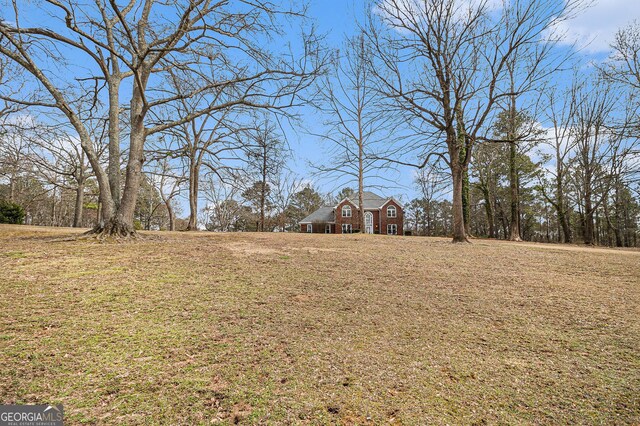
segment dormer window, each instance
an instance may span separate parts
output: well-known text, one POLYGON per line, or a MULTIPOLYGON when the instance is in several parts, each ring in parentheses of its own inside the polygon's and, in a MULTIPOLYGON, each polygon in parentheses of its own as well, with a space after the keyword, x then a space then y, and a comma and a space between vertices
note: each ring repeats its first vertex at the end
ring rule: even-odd
POLYGON ((342 217, 352 217, 352 210, 350 206, 348 205, 346 205, 342 207, 342 217))
POLYGON ((389 218, 393 218, 397 217, 397 210, 395 206, 389 206, 387 209, 387 217, 389 218))

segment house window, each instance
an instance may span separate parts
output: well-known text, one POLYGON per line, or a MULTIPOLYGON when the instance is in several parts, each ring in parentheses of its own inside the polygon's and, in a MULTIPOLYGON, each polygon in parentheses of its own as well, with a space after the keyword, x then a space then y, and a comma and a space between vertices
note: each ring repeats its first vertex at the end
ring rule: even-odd
POLYGON ((331 232, 331 225, 329 224, 328 223, 325 227, 325 232, 326 234, 330 234, 331 232))
POLYGON ((387 217, 389 218, 393 218, 397 217, 397 210, 395 206, 389 206, 387 209, 387 217))
POLYGON ((388 224, 387 227, 387 234, 390 235, 397 235, 397 224, 388 224))
POLYGON ((307 233, 311 233, 313 232, 312 229, 312 224, 307 224, 307 233))
POLYGON ((352 225, 350 224, 342 224, 342 232, 343 234, 348 233, 352 233, 352 225))
POLYGON ((346 205, 342 207, 342 217, 352 217, 352 211, 350 206, 348 205, 346 205))

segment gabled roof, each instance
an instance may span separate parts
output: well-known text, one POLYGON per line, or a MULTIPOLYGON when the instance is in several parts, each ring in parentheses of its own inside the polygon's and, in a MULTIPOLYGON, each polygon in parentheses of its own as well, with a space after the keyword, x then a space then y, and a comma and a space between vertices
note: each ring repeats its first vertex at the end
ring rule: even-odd
POLYGON ((300 221, 300 223, 306 223, 327 222, 335 222, 334 206, 322 206, 317 210, 312 213, 300 221))
POLYGON ((399 201, 392 197, 386 199, 384 204, 380 207, 382 207, 391 201, 394 201, 400 208, 404 208, 402 204, 399 201))
MULTIPOLYGON (((382 208, 391 198, 384 198, 372 192, 368 191, 363 191, 363 202, 364 210, 373 210, 382 208)), ((358 202, 358 197, 356 193, 353 198, 346 198, 338 203, 339 204, 346 200, 347 200, 353 204, 357 207, 359 207, 358 202)))

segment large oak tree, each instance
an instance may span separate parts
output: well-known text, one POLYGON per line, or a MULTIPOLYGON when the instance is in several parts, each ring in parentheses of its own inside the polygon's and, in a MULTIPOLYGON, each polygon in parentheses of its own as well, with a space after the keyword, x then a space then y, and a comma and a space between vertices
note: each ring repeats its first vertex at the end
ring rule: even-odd
POLYGON ((212 112, 237 105, 278 109, 293 105, 299 94, 313 81, 322 60, 313 34, 303 35, 301 47, 287 49, 287 42, 267 43, 270 39, 283 33, 282 22, 305 20, 301 12, 260 0, 222 1, 200 0, 173 0, 166 2, 150 0, 94 0, 80 6, 73 0, 46 0, 40 3, 38 14, 27 13, 34 5, 15 1, 12 8, 7 8, 0 20, 0 53, 30 74, 42 96, 10 100, 32 107, 55 108, 62 112, 74 129, 98 182, 103 221, 93 231, 99 235, 129 236, 134 233, 133 222, 136 200, 141 181, 147 138, 212 112), (93 146, 85 120, 97 114, 104 114, 109 124, 108 158, 106 168, 93 146), (205 93, 210 94, 210 102, 182 116, 159 120, 156 111, 172 103, 205 93), (175 95, 164 90, 170 75, 182 75, 185 81, 195 82, 188 92, 175 95), (94 108, 87 110, 79 108, 76 101, 88 93, 95 97, 94 108), (122 176, 120 168, 122 147, 126 148, 126 169, 122 176), (272 52, 265 45, 279 46, 272 52))
POLYGON ((422 168, 437 157, 449 166, 453 185, 453 242, 467 242, 463 207, 465 182, 474 145, 483 138, 499 103, 513 96, 530 91, 553 70, 549 67, 551 48, 556 40, 553 29, 557 23, 567 18, 578 7, 579 1, 539 0, 516 0, 500 3, 499 8, 487 1, 435 0, 384 0, 378 3, 368 22, 366 31, 374 47, 379 78, 384 92, 406 116, 418 138, 414 139, 412 149, 418 161, 396 161, 422 168), (528 72, 518 82, 517 87, 512 87, 509 77, 509 66, 516 59, 526 63, 528 72))

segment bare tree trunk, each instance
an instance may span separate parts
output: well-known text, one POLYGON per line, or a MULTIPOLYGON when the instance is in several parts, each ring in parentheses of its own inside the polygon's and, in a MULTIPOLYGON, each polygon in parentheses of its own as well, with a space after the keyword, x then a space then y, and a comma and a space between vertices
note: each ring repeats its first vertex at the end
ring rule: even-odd
POLYGON ((453 223, 453 243, 468 243, 467 234, 464 222, 463 199, 463 191, 464 169, 455 161, 452 168, 453 186, 453 201, 452 205, 453 223))
POLYGON ((121 181, 120 158, 120 137, 119 124, 120 102, 119 97, 120 81, 120 77, 110 77, 108 86, 109 94, 109 116, 110 118, 108 126, 109 144, 109 155, 107 173, 111 192, 111 196, 117 209, 119 205, 121 197, 121 181))
POLYGON ((556 201, 555 205, 557 212, 558 221, 560 224, 562 230, 563 238, 563 243, 571 243, 572 241, 571 229, 569 221, 569 217, 567 216, 565 204, 566 203, 564 195, 562 180, 563 174, 559 165, 558 167, 556 187, 556 201))
POLYGON ((463 172, 462 179, 462 195, 463 215, 463 219, 465 231, 468 237, 472 235, 470 228, 470 210, 471 206, 470 193, 470 186, 468 169, 469 168, 465 167, 463 172))
POLYGON ((265 224, 265 215, 266 193, 266 188, 267 170, 268 152, 267 145, 265 144, 263 145, 262 166, 261 193, 260 194, 260 225, 258 231, 264 232, 265 224))
POLYGON ((481 189, 484 197, 485 210, 487 218, 488 226, 488 234, 489 238, 496 238, 494 213, 489 191, 487 187, 483 185, 481 189))
POLYGON ((462 218, 466 236, 471 236, 470 227, 470 209, 469 186, 468 166, 464 163, 467 156, 466 141, 466 133, 464 129, 461 104, 459 101, 456 105, 455 111, 457 120, 457 143, 461 148, 458 156, 459 157, 453 160, 460 163, 462 169, 461 196, 462 210, 463 214, 462 218))
POLYGON ((135 80, 131 105, 131 128, 130 133, 129 156, 126 169, 125 185, 121 202, 116 211, 111 217, 105 216, 106 222, 102 228, 97 230, 99 234, 126 237, 136 234, 133 226, 135 210, 141 179, 141 172, 144 159, 144 144, 146 137, 146 130, 144 126, 144 119, 145 107, 143 103, 143 95, 148 77, 148 72, 142 70, 140 80, 135 80))
POLYGON ((509 240, 514 241, 521 241, 520 234, 519 205, 518 180, 516 158, 516 143, 512 141, 510 142, 509 169, 510 199, 510 207, 511 217, 509 233, 509 240))
POLYGON ((545 211, 546 237, 545 242, 549 243, 551 241, 550 230, 550 225, 549 210, 548 205, 549 204, 545 203, 545 211))
POLYGON ((560 224, 563 236, 563 243, 571 243, 572 241, 571 231, 568 218, 565 213, 563 209, 558 209, 557 213, 558 221, 560 224))
MULTIPOLYGON (((431 231, 431 221, 430 216, 428 210, 426 210, 423 214, 421 220, 422 218, 422 235, 424 235, 429 236, 431 231)), ((418 227, 416 223, 416 234, 419 235, 418 232, 418 227)))
MULTIPOLYGON (((364 156, 362 139, 360 139, 359 145, 358 174, 358 201, 359 205, 358 214, 358 226, 361 233, 365 232, 364 225, 364 206, 363 201, 364 183, 363 156, 364 156)), ((361 124, 359 121, 359 127, 361 130, 361 124)))
POLYGON ((583 195, 584 203, 584 217, 583 238, 586 245, 594 245, 594 211, 592 203, 592 191, 590 170, 587 168, 584 172, 584 197, 583 195))
POLYGON ((596 209, 594 209, 594 244, 597 245, 602 245, 601 236, 602 238, 601 231, 601 223, 599 215, 599 211, 596 209))
POLYGON ((84 190, 85 184, 83 180, 78 186, 76 190, 76 195, 74 213, 74 218, 73 227, 82 227, 83 214, 84 204, 84 190))
POLYGON ((16 176, 14 172, 11 177, 9 179, 9 185, 10 189, 9 194, 9 201, 11 202, 15 202, 15 186, 16 176))
POLYGON ((52 202, 51 217, 51 226, 56 226, 55 217, 56 219, 56 191, 57 187, 55 185, 52 192, 52 199, 51 197, 52 202))
POLYGON ((264 179, 261 183, 260 205, 260 215, 258 231, 260 232, 264 232, 265 222, 265 184, 264 179))
POLYGON ((594 213, 592 207, 591 198, 590 196, 585 199, 584 225, 584 234, 583 232, 584 243, 587 245, 594 245, 594 213))
MULTIPOLYGON (((616 243, 616 247, 623 247, 625 242, 621 230, 621 225, 620 225, 622 221, 620 217, 621 204, 620 199, 620 185, 618 182, 615 189, 615 199, 614 203, 615 211, 615 226, 613 227, 615 235, 616 243)), ((625 229, 628 229, 627 225, 625 220, 625 229)))
POLYGON ((190 212, 189 219, 187 227, 187 231, 196 231, 197 229, 198 196, 199 192, 199 174, 200 166, 197 164, 190 164, 189 171, 189 202, 190 212))
POLYGON ((175 216, 173 208, 170 200, 166 200, 168 201, 165 201, 165 206, 166 206, 169 218, 169 231, 175 231, 175 216))
MULTIPOLYGON (((357 103, 357 114, 358 136, 357 145, 358 143, 358 201, 359 205, 358 214, 358 226, 361 233, 365 232, 364 225, 364 206, 363 202, 364 182, 364 148, 365 138, 363 130, 363 122, 364 98, 361 93, 361 90, 358 90, 357 103)), ((364 39, 360 38, 361 46, 359 54, 363 55, 365 54, 364 43, 364 39)))
MULTIPOLYGON (((508 131, 509 147, 509 173, 510 195, 510 209, 511 215, 509 241, 521 241, 520 234, 519 190, 519 185, 517 161, 517 147, 516 136, 517 132, 516 113, 516 98, 514 94, 510 98, 508 131)), ((515 92, 514 85, 515 87, 513 69, 510 65, 509 70, 511 81, 511 90, 515 92)))
POLYGON ((504 239, 507 239, 509 235, 509 224, 506 215, 506 213, 501 203, 496 204, 499 208, 499 212, 498 210, 501 229, 502 234, 500 237, 504 239))

